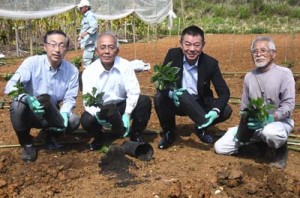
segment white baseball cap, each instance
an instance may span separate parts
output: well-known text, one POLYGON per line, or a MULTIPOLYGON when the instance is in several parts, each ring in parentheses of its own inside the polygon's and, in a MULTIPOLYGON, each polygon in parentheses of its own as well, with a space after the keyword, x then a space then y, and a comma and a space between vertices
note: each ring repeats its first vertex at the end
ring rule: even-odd
POLYGON ((86 6, 90 6, 90 4, 89 0, 81 0, 79 4, 76 6, 79 8, 86 6))

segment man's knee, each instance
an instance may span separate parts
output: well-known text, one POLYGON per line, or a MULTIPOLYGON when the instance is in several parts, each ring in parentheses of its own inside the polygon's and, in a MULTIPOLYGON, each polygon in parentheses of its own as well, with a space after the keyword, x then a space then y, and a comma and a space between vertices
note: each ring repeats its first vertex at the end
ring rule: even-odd
POLYGON ((218 140, 218 141, 215 142, 214 146, 214 150, 216 154, 225 155, 226 155, 226 153, 223 147, 223 146, 222 142, 218 140))
POLYGON ((274 148, 278 148, 282 146, 287 140, 288 138, 288 134, 286 130, 282 127, 279 127, 273 124, 268 124, 263 128, 262 133, 261 131, 263 137, 262 137, 268 145, 269 146, 274 148))
POLYGON ((69 119, 70 127, 71 131, 77 130, 79 128, 80 122, 80 117, 78 115, 74 114, 72 114, 69 119))

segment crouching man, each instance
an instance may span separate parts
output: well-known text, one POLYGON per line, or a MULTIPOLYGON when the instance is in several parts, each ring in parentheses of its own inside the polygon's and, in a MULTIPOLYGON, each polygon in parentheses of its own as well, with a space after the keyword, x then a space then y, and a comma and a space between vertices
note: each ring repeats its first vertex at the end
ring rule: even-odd
POLYGON ((37 154, 30 131, 33 127, 43 129, 46 133, 46 137, 45 142, 49 149, 57 149, 63 147, 55 141, 55 137, 65 131, 73 131, 79 127, 80 123, 80 118, 72 112, 75 105, 78 92, 78 70, 74 65, 64 59, 69 44, 69 40, 64 32, 60 30, 53 30, 47 32, 44 38, 44 45, 45 55, 39 55, 27 58, 20 66, 12 77, 8 82, 5 88, 5 93, 15 97, 10 106, 10 114, 12 125, 17 135, 19 142, 23 148, 22 159, 26 162, 31 162, 36 160, 37 154), (45 101, 44 105, 41 101, 45 101))
POLYGON ((141 133, 146 128, 151 112, 151 101, 149 97, 140 94, 140 86, 134 71, 130 64, 130 62, 118 56, 119 50, 118 40, 114 34, 108 32, 100 35, 96 42, 96 52, 99 58, 83 71, 82 79, 83 85, 83 94, 91 93, 96 90, 95 96, 96 95, 103 93, 103 104, 100 108, 97 106, 89 106, 84 100, 85 111, 81 117, 81 126, 94 137, 88 148, 92 151, 99 149, 103 144, 104 139, 103 132, 104 126, 110 125, 113 132, 121 137, 129 137, 131 141, 142 142, 141 133))
MULTIPOLYGON (((295 83, 293 75, 290 69, 275 64, 274 60, 276 53, 275 45, 272 39, 266 36, 261 36, 253 40, 251 47, 251 55, 256 68, 246 74, 244 80, 241 107, 242 112, 247 107, 251 99, 263 98, 265 104, 269 104, 274 107, 269 113, 264 120, 259 120, 255 118, 249 117, 247 121, 247 127, 253 131, 252 137, 247 144, 259 142, 264 142, 267 146, 275 151, 275 155, 273 160, 272 165, 278 168, 285 168, 287 164, 288 151, 287 148, 287 139, 294 126, 294 122, 291 117, 293 111, 295 106, 295 83)), ((237 153, 239 148, 243 145, 236 136, 238 127, 230 128, 215 144, 214 146, 216 154, 223 154, 228 155, 237 153)))

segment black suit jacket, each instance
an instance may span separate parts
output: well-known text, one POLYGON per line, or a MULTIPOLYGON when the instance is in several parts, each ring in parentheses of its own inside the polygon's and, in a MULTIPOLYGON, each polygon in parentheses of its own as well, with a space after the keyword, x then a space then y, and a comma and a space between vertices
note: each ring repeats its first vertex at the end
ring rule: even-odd
MULTIPOLYGON (((202 52, 199 58, 197 68, 198 66, 198 78, 197 87, 199 100, 201 105, 204 105, 203 108, 217 108, 223 111, 226 106, 228 101, 230 97, 230 92, 228 87, 225 81, 222 76, 221 72, 219 68, 218 61, 210 56, 202 52), (218 97, 214 99, 213 92, 210 87, 211 83, 212 83, 216 92, 218 97)), ((172 66, 181 68, 179 73, 180 77, 177 83, 177 87, 180 88, 182 87, 183 65, 183 57, 184 55, 181 48, 171 48, 168 52, 164 60, 163 65, 167 64, 168 62, 172 61, 171 67, 172 66)))

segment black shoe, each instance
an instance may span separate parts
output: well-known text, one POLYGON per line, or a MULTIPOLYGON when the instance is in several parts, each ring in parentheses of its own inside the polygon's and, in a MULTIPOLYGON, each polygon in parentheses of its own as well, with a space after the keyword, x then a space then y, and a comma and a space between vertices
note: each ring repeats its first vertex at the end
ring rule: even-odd
POLYGON ((37 153, 35 147, 34 148, 33 144, 28 144, 30 145, 24 145, 22 155, 22 160, 25 162, 32 162, 36 160, 37 158, 37 153))
POLYGON ((91 143, 89 145, 89 149, 92 151, 98 150, 102 147, 102 143, 101 139, 97 137, 98 138, 95 137, 91 143))
POLYGON ((279 148, 275 150, 275 154, 273 162, 272 161, 271 166, 281 169, 283 169, 287 166, 288 152, 287 143, 284 144, 284 145, 279 148))
POLYGON ((144 142, 140 134, 139 133, 135 133, 135 134, 130 135, 130 141, 139 142, 143 143, 144 142))
POLYGON ((204 130, 203 129, 201 130, 197 129, 196 132, 196 134, 201 141, 208 144, 212 144, 214 141, 213 137, 204 130))
POLYGON ((161 139, 158 145, 158 148, 161 149, 165 149, 171 146, 173 143, 175 139, 175 135, 174 132, 168 131, 164 133, 164 135, 163 139, 161 139))
POLYGON ((52 135, 47 134, 45 139, 45 143, 48 149, 51 150, 59 150, 64 147, 63 146, 63 145, 57 142, 58 141, 54 138, 56 137, 50 136, 52 135))

